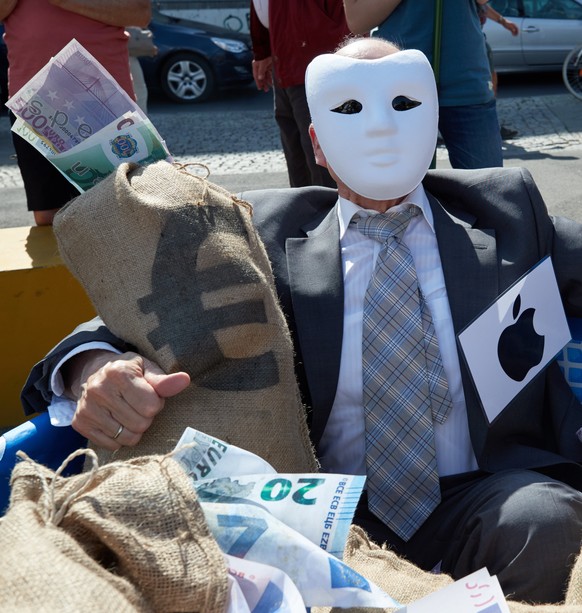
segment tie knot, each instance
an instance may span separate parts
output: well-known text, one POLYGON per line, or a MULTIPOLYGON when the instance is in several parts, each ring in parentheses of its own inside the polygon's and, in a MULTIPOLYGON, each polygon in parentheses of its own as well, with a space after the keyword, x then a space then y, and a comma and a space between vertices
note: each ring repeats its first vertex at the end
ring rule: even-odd
POLYGON ((412 205, 407 205, 406 207, 396 212, 389 211, 383 214, 371 215, 361 217, 356 221, 357 228, 360 232, 370 238, 378 241, 382 243, 386 242, 390 237, 399 237, 403 234, 412 218, 419 214, 419 207, 412 205))

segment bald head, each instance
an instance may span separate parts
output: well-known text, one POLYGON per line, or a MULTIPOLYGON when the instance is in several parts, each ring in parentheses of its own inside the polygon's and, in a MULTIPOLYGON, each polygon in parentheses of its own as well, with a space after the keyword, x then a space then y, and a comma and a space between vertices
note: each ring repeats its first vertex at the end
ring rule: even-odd
POLYGON ((394 44, 382 38, 359 38, 350 40, 336 50, 335 54, 358 59, 379 59, 398 52, 400 49, 394 44))
POLYGON ((436 86, 432 69, 425 55, 417 50, 401 50, 395 45, 383 39, 362 38, 349 41, 334 53, 317 56, 308 66, 305 79, 306 95, 312 119, 312 135, 317 162, 328 167, 338 185, 342 184, 358 196, 375 201, 397 200, 409 193, 420 183, 430 164, 436 144, 438 116, 438 104, 436 86))

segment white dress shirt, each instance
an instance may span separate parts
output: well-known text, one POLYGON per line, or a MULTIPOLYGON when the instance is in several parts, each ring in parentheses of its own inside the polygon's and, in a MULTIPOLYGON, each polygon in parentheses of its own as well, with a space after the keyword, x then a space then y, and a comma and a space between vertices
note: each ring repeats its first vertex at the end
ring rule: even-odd
MULTIPOLYGON (((365 474, 365 426, 362 385, 362 315, 365 292, 373 272, 377 255, 382 247, 380 243, 363 235, 350 222, 356 213, 362 215, 377 214, 340 197, 338 210, 344 285, 344 321, 341 360, 338 386, 332 410, 318 448, 322 468, 327 472, 353 474, 365 474)), ((452 410, 443 424, 434 424, 436 454, 439 475, 443 476, 476 470, 477 465, 470 439, 455 336, 433 222, 432 212, 423 188, 419 185, 398 208, 412 202, 424 213, 413 218, 405 232, 403 239, 410 251, 414 261, 419 284, 431 312, 453 404, 452 410)))

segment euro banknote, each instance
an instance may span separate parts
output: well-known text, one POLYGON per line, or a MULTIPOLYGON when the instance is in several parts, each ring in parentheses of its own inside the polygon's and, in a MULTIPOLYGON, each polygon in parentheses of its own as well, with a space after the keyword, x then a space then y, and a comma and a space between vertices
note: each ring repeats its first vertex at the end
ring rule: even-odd
POLYGON ((201 502, 242 503, 260 506, 324 550, 341 559, 349 530, 365 481, 364 476, 323 473, 275 473, 274 469, 260 457, 248 451, 207 435, 192 428, 187 428, 178 443, 174 456, 182 465, 190 477, 201 502))
POLYGON ((292 474, 278 473, 274 475, 249 475, 225 477, 194 482, 200 502, 217 502, 231 504, 243 503, 261 507, 293 529, 307 538, 313 543, 341 560, 354 513, 361 494, 365 478, 361 476, 319 473, 309 474, 292 474))
POLYGON ((306 608, 300 593, 296 586, 286 574, 278 568, 257 562, 253 562, 224 554, 226 564, 229 575, 229 601, 226 613, 305 613, 306 608))
POLYGON ((183 467, 191 480, 195 482, 202 479, 212 479, 237 475, 258 474, 276 474, 275 469, 265 460, 255 454, 190 427, 187 427, 176 445, 173 456, 183 467))
POLYGON ((55 151, 60 153, 69 150, 128 112, 135 112, 145 117, 138 105, 119 85, 107 70, 74 38, 31 79, 7 101, 6 106, 46 140, 50 142, 55 151))
POLYGON ((121 163, 130 162, 146 165, 159 160, 171 160, 168 150, 150 121, 142 118, 135 113, 129 113, 124 117, 115 121, 69 151, 52 156, 48 158, 61 172, 65 177, 81 191, 86 191, 113 172, 121 163))
POLYGON ((223 553, 250 561, 260 562, 280 569, 294 582, 307 608, 316 606, 398 608, 399 604, 372 582, 276 518, 263 508, 252 504, 228 504, 208 502, 200 502, 207 524, 223 553))

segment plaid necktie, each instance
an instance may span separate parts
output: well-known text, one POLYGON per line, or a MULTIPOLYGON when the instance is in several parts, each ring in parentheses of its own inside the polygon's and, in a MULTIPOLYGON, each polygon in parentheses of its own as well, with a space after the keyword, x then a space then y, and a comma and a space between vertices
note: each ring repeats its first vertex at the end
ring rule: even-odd
POLYGON ((451 407, 451 401, 429 309, 421 295, 411 254, 401 237, 411 219, 421 211, 412 205, 398 212, 362 217, 357 222, 358 231, 383 244, 365 297, 363 319, 363 381, 366 434, 367 488, 370 510, 404 540, 408 541, 440 501, 440 493, 433 433, 433 420, 443 423, 451 407))

